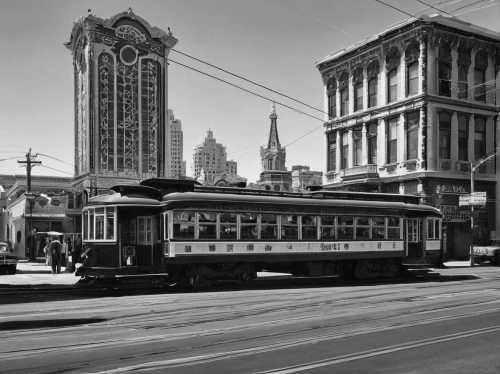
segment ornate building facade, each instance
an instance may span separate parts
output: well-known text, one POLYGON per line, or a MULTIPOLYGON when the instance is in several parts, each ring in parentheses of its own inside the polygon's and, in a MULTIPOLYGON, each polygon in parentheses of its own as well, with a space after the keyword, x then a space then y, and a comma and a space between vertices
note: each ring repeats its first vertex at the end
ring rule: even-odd
POLYGON ((293 165, 291 174, 292 180, 292 186, 293 192, 306 192, 308 186, 322 186, 323 182, 323 172, 317 171, 311 171, 309 166, 297 165, 293 165))
POLYGON ((289 191, 292 183, 291 174, 286 167, 286 149, 280 145, 277 126, 277 117, 275 104, 273 103, 270 116, 269 117, 271 121, 268 141, 266 146, 261 146, 260 150, 262 171, 260 175, 260 180, 256 182, 260 189, 280 191, 289 191))
POLYGON ((75 93, 75 173, 74 188, 79 192, 94 194, 98 188, 108 188, 117 183, 135 183, 144 178, 170 175, 170 154, 168 147, 170 134, 166 117, 167 103, 168 64, 166 59, 170 50, 178 41, 171 34, 152 26, 130 9, 107 19, 98 18, 90 12, 76 21, 69 42, 64 44, 73 54, 75 93))
MULTIPOLYGON (((418 194, 427 202, 441 209, 448 232, 448 250, 451 258, 467 258, 470 233, 470 223, 467 216, 459 209, 459 195, 470 193, 471 164, 499 149, 500 129, 499 110, 500 106, 500 34, 453 18, 423 15, 392 27, 353 46, 334 53, 316 62, 325 87, 325 112, 329 112, 325 122, 326 162, 326 187, 331 189, 418 194)), ((500 158, 497 154, 497 162, 482 165, 477 171, 475 190, 487 192, 487 203, 476 222, 478 226, 477 242, 486 242, 491 231, 500 232, 500 220, 498 170, 500 158)))

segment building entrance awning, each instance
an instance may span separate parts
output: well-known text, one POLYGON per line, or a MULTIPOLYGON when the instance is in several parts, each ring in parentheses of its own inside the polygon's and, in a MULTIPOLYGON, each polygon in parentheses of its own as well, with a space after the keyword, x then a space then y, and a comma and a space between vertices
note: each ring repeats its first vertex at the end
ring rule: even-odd
POLYGON ((66 220, 66 219, 70 220, 70 219, 66 214, 62 213, 31 213, 33 214, 28 213, 23 216, 26 218, 30 218, 40 220, 66 220))

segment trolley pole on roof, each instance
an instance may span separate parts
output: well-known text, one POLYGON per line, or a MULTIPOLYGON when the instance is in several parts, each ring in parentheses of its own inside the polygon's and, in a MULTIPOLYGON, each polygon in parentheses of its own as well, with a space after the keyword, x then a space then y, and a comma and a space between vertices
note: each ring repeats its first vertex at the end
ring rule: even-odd
MULTIPOLYGON (((479 166, 480 166, 484 163, 489 161, 496 155, 496 151, 493 151, 476 162, 471 164, 471 196, 475 195, 474 194, 474 182, 475 172, 479 166)), ((471 204, 471 212, 470 219, 471 223, 470 244, 470 266, 473 267, 474 265, 474 248, 473 250, 474 244, 474 206, 475 205, 471 204)))

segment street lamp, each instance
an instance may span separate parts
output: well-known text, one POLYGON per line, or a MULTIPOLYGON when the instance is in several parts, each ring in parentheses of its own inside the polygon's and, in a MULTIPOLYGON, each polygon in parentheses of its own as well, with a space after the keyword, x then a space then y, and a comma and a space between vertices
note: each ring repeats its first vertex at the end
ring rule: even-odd
MULTIPOLYGON (((474 193, 474 174, 477 168, 487 161, 488 161, 496 155, 496 151, 494 151, 480 159, 474 163, 471 163, 471 197, 474 193)), ((471 224, 471 231, 470 236, 471 240, 470 249, 470 266, 474 267, 474 254, 473 250, 474 242, 474 205, 471 204, 471 212, 470 216, 471 224)))

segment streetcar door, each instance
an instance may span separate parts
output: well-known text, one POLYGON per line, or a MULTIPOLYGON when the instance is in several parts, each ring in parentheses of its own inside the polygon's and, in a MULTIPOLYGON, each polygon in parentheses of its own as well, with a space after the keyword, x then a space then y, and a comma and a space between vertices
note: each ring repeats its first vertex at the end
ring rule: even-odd
POLYGON ((153 265, 153 258, 154 228, 154 216, 137 216, 137 251, 136 255, 138 260, 138 266, 146 266, 153 265))
POLYGON ((424 258, 423 237, 423 220, 416 218, 414 219, 406 219, 406 246, 407 244, 406 253, 408 258, 424 258))

